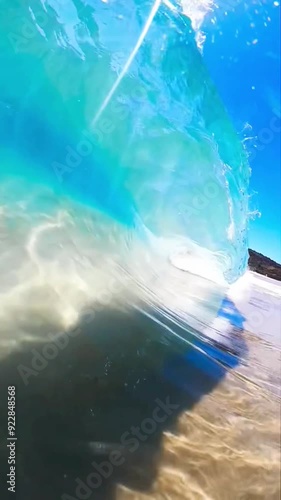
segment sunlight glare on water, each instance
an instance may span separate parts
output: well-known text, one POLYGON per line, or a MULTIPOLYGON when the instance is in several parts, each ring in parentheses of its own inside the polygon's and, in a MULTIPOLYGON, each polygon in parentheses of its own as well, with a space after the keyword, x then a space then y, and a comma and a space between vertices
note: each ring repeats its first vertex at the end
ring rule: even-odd
MULTIPOLYGON (((61 391, 58 400, 55 388, 46 397, 50 420, 61 410, 66 430, 87 439, 115 439, 134 404, 142 417, 159 396, 157 392, 168 388, 180 408, 157 442, 157 474, 142 488, 118 479, 115 499, 221 499, 278 499, 280 494, 280 341, 280 285, 247 272, 247 250, 249 165, 246 152, 205 66, 201 51, 205 35, 199 31, 206 14, 216 7, 208 0, 189 2, 138 0, 31 0, 2 1, 0 56, 2 71, 0 77, 0 337, 1 380, 20 374, 18 356, 36 344, 36 349, 77 327, 80 335, 76 349, 63 351, 62 357, 31 382, 21 399, 24 416, 32 389, 37 396, 41 382, 47 392, 55 379, 61 391), (124 407, 105 431, 108 415, 118 414, 118 392, 125 392, 124 407), (89 392, 70 387, 76 378, 96 384, 89 392)), ((41 483, 57 492, 55 500, 74 486, 60 478, 56 484, 56 471, 41 483)), ((28 488, 29 466, 23 465, 19 473, 28 488)), ((43 429, 48 437, 48 410, 43 429)))

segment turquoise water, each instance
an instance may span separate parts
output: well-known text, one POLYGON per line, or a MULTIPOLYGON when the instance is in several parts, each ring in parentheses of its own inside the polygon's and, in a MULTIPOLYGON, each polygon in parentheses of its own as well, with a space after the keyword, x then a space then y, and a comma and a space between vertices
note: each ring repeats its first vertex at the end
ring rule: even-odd
POLYGON ((16 386, 17 490, 20 500, 92 498, 103 500, 172 498, 177 499, 280 499, 280 288, 268 279, 249 273, 229 287, 245 270, 247 258, 248 184, 250 172, 246 153, 204 65, 196 40, 200 39, 178 4, 134 0, 55 0, 2 0, 0 51, 0 382, 0 470, 7 474, 7 385, 16 386), (94 463, 110 459, 112 450, 125 456, 125 464, 102 479, 101 487, 93 482, 94 463), (130 448, 135 435, 141 440, 138 454, 130 448), (154 417, 160 400, 160 419, 154 417), (165 401, 168 418, 162 412, 165 401))
MULTIPOLYGON (((59 296, 77 285, 79 309, 87 302, 92 285, 85 284, 93 258, 98 266, 106 254, 129 275, 139 265, 134 281, 142 281, 150 299, 167 305, 167 298, 158 300, 159 288, 151 288, 151 274, 170 276, 172 264, 194 275, 180 274, 180 281, 187 280, 193 303, 205 302, 205 310, 210 309, 208 296, 215 291, 216 310, 222 297, 221 289, 244 272, 247 261, 247 237, 249 168, 245 152, 205 67, 189 19, 181 13, 181 6, 145 0, 104 2, 100 1, 17 1, 12 3, 1 1, 5 14, 1 17, 0 136, 1 162, 2 249, 6 291, 30 282, 50 287, 59 296), (82 275, 75 264, 80 257, 85 265, 82 275), (197 275, 208 280, 203 286, 197 275)), ((63 296, 68 308, 72 309, 73 301, 63 296)))

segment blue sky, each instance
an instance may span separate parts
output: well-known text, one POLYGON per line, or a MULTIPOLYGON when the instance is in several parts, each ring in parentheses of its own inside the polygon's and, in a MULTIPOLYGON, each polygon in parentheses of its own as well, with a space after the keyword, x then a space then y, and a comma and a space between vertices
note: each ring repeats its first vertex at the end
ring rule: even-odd
POLYGON ((207 35, 203 55, 212 77, 241 137, 257 137, 246 141, 250 153, 250 163, 252 170, 250 189, 250 209, 261 211, 261 217, 250 222, 249 246, 281 263, 281 191, 280 146, 281 127, 280 122, 280 9, 278 2, 271 0, 238 2, 235 11, 228 11, 226 16, 222 9, 217 11, 217 19, 214 25, 207 20, 204 28, 207 35), (247 123, 251 126, 242 131, 247 123))

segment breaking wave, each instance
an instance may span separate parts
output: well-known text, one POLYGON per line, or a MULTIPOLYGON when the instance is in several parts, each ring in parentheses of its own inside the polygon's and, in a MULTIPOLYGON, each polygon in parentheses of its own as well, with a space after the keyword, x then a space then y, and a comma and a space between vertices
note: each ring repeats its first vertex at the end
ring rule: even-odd
POLYGON ((244 273, 247 261, 247 233, 249 168, 245 152, 204 65, 196 40, 196 31, 211 2, 203 2, 192 9, 171 1, 127 0, 57 2, 53 0, 34 0, 31 5, 20 0, 15 7, 4 1, 5 16, 1 20, 1 59, 0 94, 1 204, 0 208, 1 342, 9 349, 22 339, 56 333, 72 326, 85 308, 113 305, 117 307, 138 309, 172 334, 189 342, 192 332, 200 331, 214 319, 229 284, 244 273))

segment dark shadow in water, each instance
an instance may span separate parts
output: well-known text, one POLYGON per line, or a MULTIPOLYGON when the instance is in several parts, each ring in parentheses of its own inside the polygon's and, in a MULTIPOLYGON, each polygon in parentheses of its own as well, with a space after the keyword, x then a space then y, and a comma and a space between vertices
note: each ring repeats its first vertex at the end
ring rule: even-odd
POLYGON ((191 408, 203 395, 212 391, 230 367, 234 367, 238 362, 238 358, 216 347, 200 342, 200 346, 213 358, 217 357, 226 367, 220 365, 194 348, 187 349, 155 330, 150 321, 138 312, 130 315, 106 308, 92 318, 85 313, 81 317, 77 328, 61 338, 61 347, 46 348, 42 343, 27 344, 0 364, 0 426, 1 430, 0 461, 2 499, 7 498, 6 474, 7 470, 7 386, 16 385, 16 425, 17 475, 16 480, 17 500, 68 500, 81 499, 114 500, 116 496, 116 483, 141 491, 151 487, 156 476, 163 432, 168 429, 175 433, 178 416, 184 411, 191 408), (78 491, 76 478, 92 485, 78 491), (101 465, 107 478, 97 471, 101 465))

